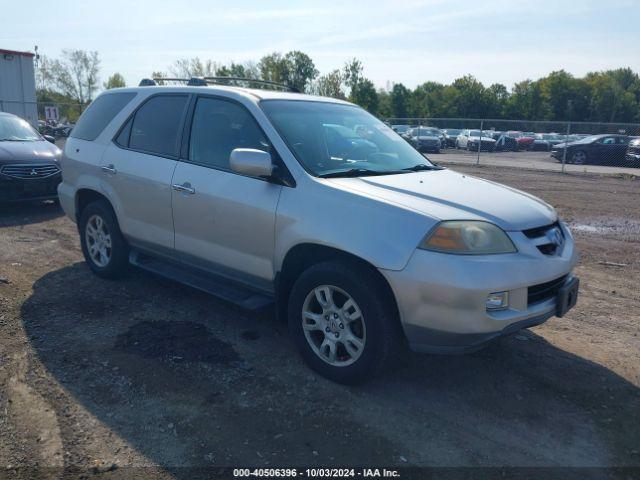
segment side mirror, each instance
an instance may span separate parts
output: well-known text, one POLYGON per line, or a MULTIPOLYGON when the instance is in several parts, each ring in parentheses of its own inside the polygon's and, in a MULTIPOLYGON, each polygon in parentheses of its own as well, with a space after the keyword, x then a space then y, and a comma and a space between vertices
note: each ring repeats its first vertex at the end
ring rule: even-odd
POLYGON ((49 142, 55 144, 55 137, 54 137, 50 135, 43 135, 44 138, 49 142))
POLYGON ((230 166, 233 171, 240 174, 257 177, 271 177, 273 173, 274 167, 270 154, 261 150, 241 148, 237 148, 232 151, 230 155, 230 166))

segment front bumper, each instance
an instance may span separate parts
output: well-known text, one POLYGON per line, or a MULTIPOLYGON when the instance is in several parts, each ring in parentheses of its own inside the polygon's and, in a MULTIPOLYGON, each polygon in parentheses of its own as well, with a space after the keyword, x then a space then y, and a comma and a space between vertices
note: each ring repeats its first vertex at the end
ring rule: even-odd
POLYGON ((60 173, 45 178, 33 179, 21 179, 10 177, 0 174, 0 202, 10 202, 31 201, 57 199, 57 187, 62 178, 60 173))
POLYGON ((494 338, 542 323, 556 314, 556 296, 533 302, 528 300, 529 287, 542 284, 565 276, 565 283, 572 281, 571 273, 578 260, 578 254, 568 229, 562 225, 566 241, 558 255, 543 255, 522 232, 508 232, 519 252, 511 254, 472 256, 451 255, 417 249, 406 266, 402 271, 381 270, 391 287, 397 302, 403 328, 411 349, 418 351, 437 353, 461 353, 478 349, 494 338), (488 294, 509 291, 509 309, 488 312, 485 303, 488 294))

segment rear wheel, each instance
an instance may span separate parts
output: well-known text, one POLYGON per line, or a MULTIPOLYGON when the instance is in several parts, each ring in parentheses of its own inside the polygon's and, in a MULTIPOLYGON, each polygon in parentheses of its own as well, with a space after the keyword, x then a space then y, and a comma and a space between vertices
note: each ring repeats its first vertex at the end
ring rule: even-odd
POLYGON ((104 278, 118 278, 126 272, 128 265, 129 248, 120 230, 114 213, 110 205, 105 200, 99 200, 89 204, 82 210, 78 224, 81 240, 81 245, 85 260, 91 270, 96 274, 104 278))
POLYGON ((362 382, 375 374, 401 343, 396 315, 384 292, 368 270, 355 263, 343 263, 331 261, 314 265, 301 274, 294 284, 289 297, 288 320, 291 333, 304 359, 310 367, 327 378, 336 382, 350 384, 362 382), (370 279, 366 287, 362 282, 362 278, 370 279))

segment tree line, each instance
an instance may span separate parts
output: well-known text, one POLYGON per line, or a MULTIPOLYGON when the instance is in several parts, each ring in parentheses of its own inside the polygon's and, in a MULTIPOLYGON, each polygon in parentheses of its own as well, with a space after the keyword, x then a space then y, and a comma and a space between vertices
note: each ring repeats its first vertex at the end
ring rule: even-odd
MULTIPOLYGON (((349 100, 363 107, 373 114, 384 118, 413 118, 438 117, 607 122, 625 123, 640 122, 640 76, 629 68, 592 72, 582 77, 576 77, 563 70, 553 72, 543 78, 518 82, 510 88, 498 83, 487 86, 471 75, 462 76, 449 84, 427 81, 413 89, 397 82, 385 88, 376 88, 373 82, 364 76, 363 62, 353 58, 340 67, 321 75, 310 56, 298 50, 285 53, 274 52, 255 62, 225 64, 196 57, 179 59, 165 69, 152 72, 151 76, 157 78, 204 76, 230 76, 266 80, 284 84, 302 92, 349 100)), ((100 89, 99 73, 100 62, 98 53, 79 50, 64 50, 59 59, 41 57, 37 72, 37 94, 38 102, 88 104, 100 89)), ((121 73, 113 73, 101 86, 106 89, 126 86, 121 73)))

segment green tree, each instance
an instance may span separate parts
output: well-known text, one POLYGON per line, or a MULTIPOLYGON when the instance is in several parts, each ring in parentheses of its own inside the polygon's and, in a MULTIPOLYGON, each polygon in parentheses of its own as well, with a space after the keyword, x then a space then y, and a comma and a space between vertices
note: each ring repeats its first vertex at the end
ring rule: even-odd
POLYGON ((331 97, 341 99, 345 99, 346 97, 343 88, 343 76, 341 71, 336 69, 322 76, 318 77, 316 81, 311 83, 309 90, 310 93, 317 95, 331 97))
POLYGON ((124 78, 120 73, 116 72, 108 78, 106 82, 103 85, 104 89, 106 90, 114 88, 121 88, 126 86, 124 78))
POLYGON ((302 52, 298 51, 291 51, 284 55, 277 52, 264 56, 257 65, 262 79, 274 82, 285 84, 302 92, 306 90, 311 81, 317 77, 319 73, 310 57, 302 52))
POLYGON ((305 92, 310 82, 318 76, 319 72, 315 67, 314 63, 308 55, 299 51, 291 51, 286 54, 284 58, 287 70, 286 82, 285 83, 301 92, 305 92))
POLYGON ((353 97, 354 89, 360 84, 363 79, 362 72, 363 74, 363 67, 362 62, 355 58, 353 58, 344 65, 343 70, 343 76, 345 85, 349 88, 349 97, 353 97))
POLYGON ((409 115, 409 103, 411 99, 411 91, 402 84, 394 84, 390 93, 390 99, 392 114, 393 117, 398 118, 407 118, 409 115))
POLYGON ((38 72, 40 85, 45 89, 56 91, 72 99, 77 103, 84 104, 90 102, 98 88, 99 77, 98 79, 100 59, 97 52, 93 51, 73 50, 63 50, 60 59, 52 59, 42 56, 38 72))
POLYGON ((365 109, 370 113, 374 115, 378 114, 379 102, 378 95, 374 85, 369 79, 364 78, 356 85, 352 89, 350 100, 365 109))

